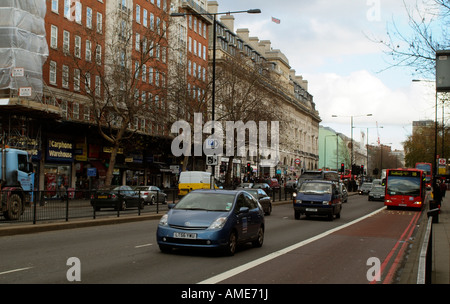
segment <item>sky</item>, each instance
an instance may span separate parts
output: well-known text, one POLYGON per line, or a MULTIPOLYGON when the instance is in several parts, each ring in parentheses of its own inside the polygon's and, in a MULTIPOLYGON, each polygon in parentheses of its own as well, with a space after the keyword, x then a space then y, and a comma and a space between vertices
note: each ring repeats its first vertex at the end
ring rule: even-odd
POLYGON ((429 119, 434 120, 435 108, 434 80, 428 80, 413 75, 413 70, 405 68, 390 68, 392 60, 384 51, 383 46, 373 40, 385 39, 388 28, 392 28, 394 22, 405 33, 409 31, 406 7, 416 5, 416 0, 232 0, 218 0, 219 6, 218 12, 238 11, 259 8, 262 14, 235 14, 235 30, 241 28, 249 29, 251 37, 257 37, 261 40, 270 40, 273 49, 278 49, 287 56, 291 67, 308 82, 308 90, 313 96, 316 107, 322 120, 321 125, 331 128, 350 137, 351 133, 351 117, 353 116, 353 136, 356 141, 361 141, 361 132, 368 133, 368 144, 377 144, 378 138, 382 144, 388 145, 395 149, 403 150, 403 143, 412 132, 412 121, 429 119), (272 22, 272 17, 279 19, 279 24, 272 22), (411 80, 420 78, 420 82, 411 80))

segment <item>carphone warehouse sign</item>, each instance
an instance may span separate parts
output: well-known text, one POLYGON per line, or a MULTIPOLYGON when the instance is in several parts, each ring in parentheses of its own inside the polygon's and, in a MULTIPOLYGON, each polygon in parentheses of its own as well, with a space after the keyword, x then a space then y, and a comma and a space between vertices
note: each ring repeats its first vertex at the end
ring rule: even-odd
POLYGON ((59 139, 54 139, 50 138, 48 139, 47 150, 47 154, 46 156, 48 161, 67 162, 72 162, 73 160, 73 143, 67 140, 59 139))

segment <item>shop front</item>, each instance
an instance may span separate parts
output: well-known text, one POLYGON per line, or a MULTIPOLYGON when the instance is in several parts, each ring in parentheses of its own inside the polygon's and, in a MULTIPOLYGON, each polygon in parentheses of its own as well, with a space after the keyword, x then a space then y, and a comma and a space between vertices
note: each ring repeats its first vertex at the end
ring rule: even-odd
POLYGON ((46 197, 59 197, 62 190, 68 189, 71 185, 73 157, 73 144, 71 140, 59 138, 50 137, 47 139, 46 150, 46 156, 43 170, 44 178, 44 188, 46 197))

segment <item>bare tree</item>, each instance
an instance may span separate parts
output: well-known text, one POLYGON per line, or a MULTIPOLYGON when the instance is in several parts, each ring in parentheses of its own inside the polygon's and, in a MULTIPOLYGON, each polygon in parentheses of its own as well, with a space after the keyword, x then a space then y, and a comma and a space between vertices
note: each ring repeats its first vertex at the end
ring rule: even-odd
MULTIPOLYGON (((249 58, 238 56, 225 56, 225 59, 218 64, 216 79, 216 96, 217 110, 216 121, 222 121, 241 122, 245 125, 250 122, 257 124, 264 122, 278 121, 282 118, 279 111, 280 107, 280 99, 277 95, 277 85, 274 80, 270 78, 270 74, 264 64, 252 62, 249 58)), ((233 155, 227 155, 229 159, 225 177, 225 184, 231 187, 231 175, 234 157, 242 155, 238 153, 238 146, 233 142, 226 143, 232 146, 233 155)), ((245 146, 250 148, 249 141, 251 129, 245 135, 245 146)), ((236 142, 238 129, 233 129, 235 142, 236 142)), ((260 157, 259 154, 255 155, 251 155, 252 151, 247 149, 247 155, 260 157)), ((270 137, 270 130, 266 134, 270 137)), ((230 138, 228 132, 226 137, 230 138)))
POLYGON ((92 48, 92 60, 81 60, 75 56, 73 61, 74 75, 74 82, 78 82, 78 90, 87 97, 86 106, 90 108, 91 116, 97 126, 98 132, 112 147, 111 155, 104 185, 111 185, 117 153, 123 142, 131 138, 139 131, 149 133, 153 124, 159 135, 164 133, 166 128, 162 119, 167 114, 166 93, 167 29, 168 14, 161 10, 159 15, 155 15, 155 20, 147 27, 140 26, 135 23, 129 10, 123 10, 119 7, 114 14, 109 15, 104 35, 93 35, 88 28, 83 34, 91 38, 89 43, 92 48), (151 122, 144 124, 150 116, 151 122))
POLYGON ((372 41, 382 44, 386 49, 385 53, 393 60, 387 68, 388 69, 394 67, 410 67, 414 68, 414 74, 426 76, 433 76, 435 73, 435 51, 449 48, 450 44, 448 28, 450 12, 450 6, 448 0, 422 0, 420 5, 416 3, 415 7, 408 7, 403 0, 404 6, 407 13, 410 32, 403 32, 394 21, 388 26, 386 39, 381 39, 371 38, 372 41))

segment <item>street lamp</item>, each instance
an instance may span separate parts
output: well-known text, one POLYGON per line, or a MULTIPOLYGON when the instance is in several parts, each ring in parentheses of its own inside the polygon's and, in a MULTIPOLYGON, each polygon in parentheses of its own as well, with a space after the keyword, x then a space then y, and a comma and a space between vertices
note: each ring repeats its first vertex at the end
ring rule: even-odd
MULTIPOLYGON (((216 15, 228 15, 240 13, 257 14, 261 13, 261 9, 247 9, 249 10, 233 11, 224 12, 216 13, 171 13, 170 16, 173 17, 183 17, 191 15, 195 15, 197 16, 202 15, 213 16, 213 46, 212 79, 212 85, 211 108, 212 106, 211 115, 212 128, 211 133, 212 137, 214 138, 215 128, 214 130, 215 120, 215 103, 216 75, 216 44, 217 36, 216 32, 217 20, 216 15)), ((212 165, 211 183, 211 189, 214 189, 215 165, 212 165)))
MULTIPOLYGON (((333 113, 332 117, 351 117, 351 166, 353 166, 353 118, 355 117, 372 116, 374 115, 372 114, 368 114, 354 116, 356 115, 353 115, 349 116, 335 115, 333 113)), ((352 175, 352 180, 353 178, 353 173, 352 175)))

